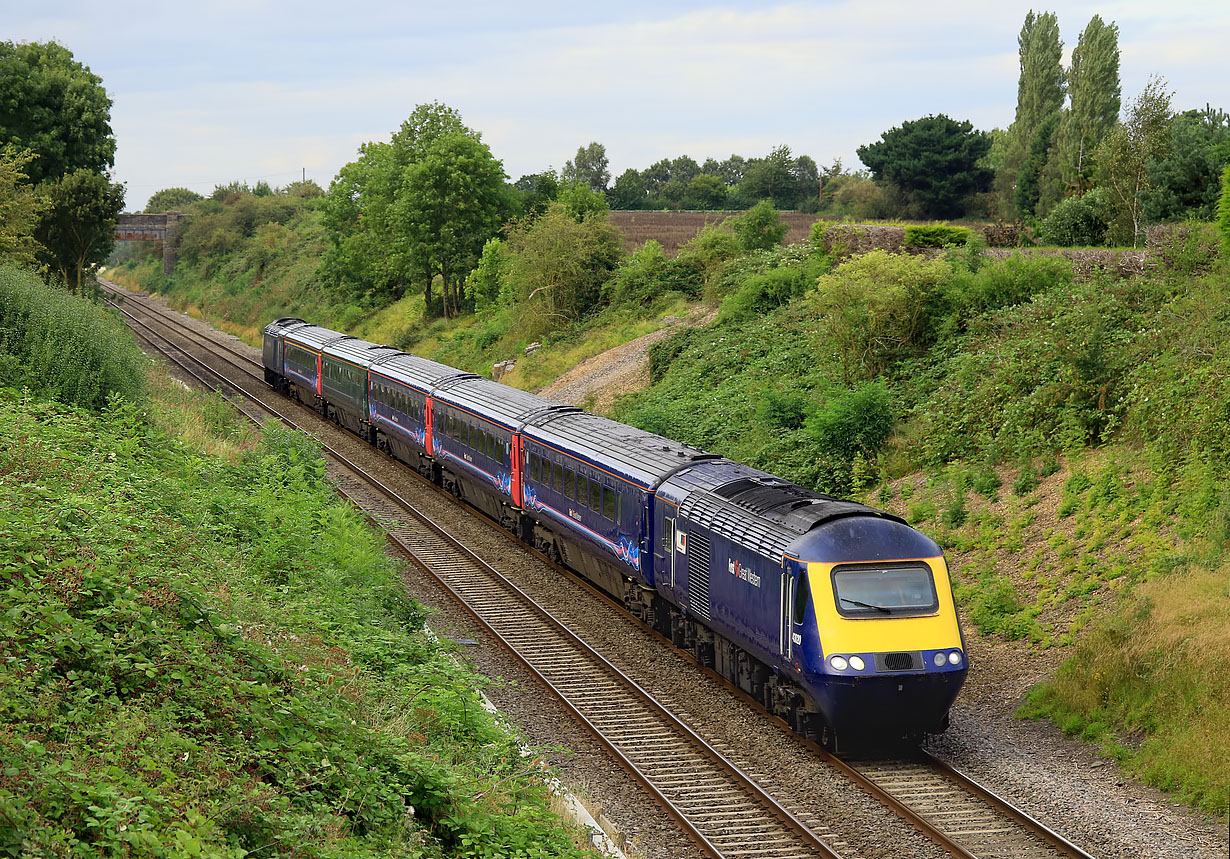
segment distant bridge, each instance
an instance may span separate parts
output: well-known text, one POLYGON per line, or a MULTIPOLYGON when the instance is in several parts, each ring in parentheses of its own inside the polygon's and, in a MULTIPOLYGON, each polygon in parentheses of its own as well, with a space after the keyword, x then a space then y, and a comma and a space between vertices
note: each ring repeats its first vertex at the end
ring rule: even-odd
POLYGON ((163 243, 163 272, 169 274, 173 268, 176 260, 173 241, 167 239, 173 239, 185 215, 178 213, 154 214, 133 214, 125 213, 118 216, 113 238, 119 241, 159 241, 163 243))

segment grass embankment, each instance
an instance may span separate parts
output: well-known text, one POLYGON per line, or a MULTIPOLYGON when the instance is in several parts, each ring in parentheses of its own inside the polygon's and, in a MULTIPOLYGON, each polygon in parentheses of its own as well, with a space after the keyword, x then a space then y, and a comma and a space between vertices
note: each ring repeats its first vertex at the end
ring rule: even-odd
POLYGON ((159 380, 133 402, 114 397, 99 411, 84 410, 0 387, 0 594, 0 852, 6 855, 271 856, 581 856, 571 831, 552 814, 541 771, 479 705, 475 679, 423 631, 423 609, 407 597, 381 538, 328 489, 318 446, 301 435, 270 424, 257 435, 218 399, 159 380))

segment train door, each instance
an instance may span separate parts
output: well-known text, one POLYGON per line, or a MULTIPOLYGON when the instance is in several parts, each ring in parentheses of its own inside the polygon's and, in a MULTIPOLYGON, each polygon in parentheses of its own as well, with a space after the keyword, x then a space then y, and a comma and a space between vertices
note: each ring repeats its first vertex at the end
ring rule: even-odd
POLYGON ((519 507, 523 505, 521 458, 520 459, 522 437, 517 433, 512 433, 509 451, 510 459, 511 486, 513 501, 519 507))
POLYGON ((676 558, 675 546, 676 542, 675 519, 667 517, 664 521, 663 534, 663 556, 668 566, 669 586, 673 591, 676 587, 676 558))
POLYGON ((434 455, 433 433, 434 423, 434 416, 433 399, 429 396, 425 396, 425 433, 424 437, 425 441, 425 450, 428 455, 434 455))
POLYGON ((779 634, 779 654, 787 660, 791 658, 792 650, 794 586, 796 580, 791 576, 788 568, 783 564, 781 572, 779 589, 780 607, 779 634))

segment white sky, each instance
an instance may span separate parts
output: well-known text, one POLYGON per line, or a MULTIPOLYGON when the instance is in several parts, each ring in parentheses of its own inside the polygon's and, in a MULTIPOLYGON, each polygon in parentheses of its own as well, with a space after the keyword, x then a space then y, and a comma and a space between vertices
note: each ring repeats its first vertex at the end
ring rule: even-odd
MULTIPOLYGON (((114 178, 127 184, 127 210, 139 210, 156 189, 182 185, 205 194, 231 180, 285 185, 305 174, 325 187, 364 141, 386 140, 417 104, 438 100, 460 111, 466 124, 480 132, 511 179, 562 164, 594 139, 605 145, 613 178, 628 167, 642 169, 662 157, 761 156, 780 143, 825 165, 837 158, 856 168, 856 148, 905 121, 940 112, 983 129, 1008 126, 1014 113, 1018 71, 1016 38, 1030 3, 980 0, 828 0, 792 3, 624 0, 617 4, 535 0, 520 2, 276 2, 268 0, 133 3, 128 0, 0 0, 0 40, 58 41, 101 78, 113 102, 111 123, 118 142, 114 178)), ((1125 105, 1154 73, 1168 80, 1176 110, 1212 105, 1230 111, 1230 4, 1222 0, 1129 1, 1106 5, 1066 2, 1038 7, 1057 13, 1067 55, 1095 12, 1120 27, 1121 74, 1125 105)))

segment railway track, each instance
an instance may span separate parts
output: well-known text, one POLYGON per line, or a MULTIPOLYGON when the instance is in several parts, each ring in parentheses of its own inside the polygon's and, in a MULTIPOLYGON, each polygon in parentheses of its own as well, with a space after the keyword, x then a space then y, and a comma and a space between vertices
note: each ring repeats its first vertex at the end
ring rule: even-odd
MULTIPOLYGON (((706 855, 737 857, 854 857, 832 830, 814 815, 792 811, 759 783, 772 784, 773 774, 757 772, 755 762, 739 761, 738 750, 707 741, 646 693, 635 681, 588 646, 503 575, 459 543, 411 503, 328 444, 325 451, 340 465, 339 489, 389 532, 391 540, 421 569, 438 580, 478 622, 564 703, 565 708, 639 781, 706 855)), ((910 823, 949 855, 970 859, 1025 859, 1059 857, 1091 859, 1090 855, 1006 801, 936 759, 922 755, 883 760, 842 760, 813 745, 812 750, 843 776, 910 823)), ((123 312, 140 337, 178 364, 200 365, 194 375, 208 387, 226 387, 285 422, 298 427, 286 414, 291 403, 266 389, 260 362, 198 332, 139 296, 107 287, 107 292, 124 296, 123 312), (203 349, 209 357, 188 354, 203 349)), ((314 424, 337 429, 306 407, 294 404, 314 424)))

